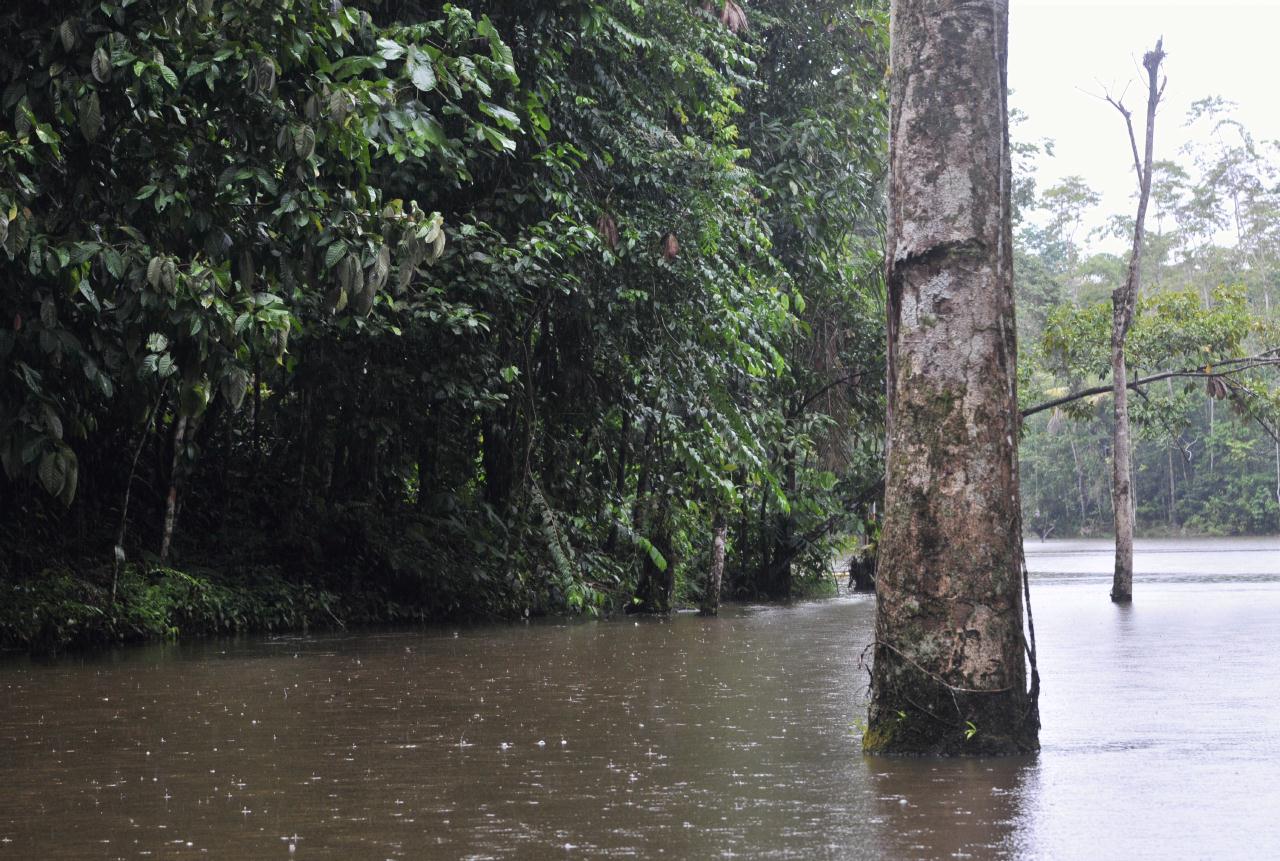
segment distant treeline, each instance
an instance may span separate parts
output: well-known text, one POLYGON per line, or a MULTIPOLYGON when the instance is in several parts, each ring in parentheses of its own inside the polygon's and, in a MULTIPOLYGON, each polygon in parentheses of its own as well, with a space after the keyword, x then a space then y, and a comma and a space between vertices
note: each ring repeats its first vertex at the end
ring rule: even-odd
MULTIPOLYGON (((1127 351, 1130 380, 1182 371, 1152 382, 1129 400, 1134 426, 1133 476, 1139 529, 1147 532, 1232 535, 1280 532, 1280 393, 1276 372, 1280 354, 1280 143, 1257 140, 1235 119, 1233 105, 1218 97, 1197 101, 1186 120, 1198 143, 1182 152, 1180 161, 1156 161, 1144 251, 1142 292, 1127 351)), ((1122 244, 1132 235, 1133 217, 1113 217, 1102 230, 1087 230, 1100 199, 1082 177, 1070 177, 1039 191, 1027 170, 1015 184, 1025 218, 1017 232, 1016 279, 1021 346, 1021 400, 1025 408, 1109 382, 1110 291, 1124 280, 1128 257, 1096 250, 1096 242, 1109 236, 1122 244)), ((1044 535, 1106 534, 1111 530, 1110 463, 1110 394, 1098 394, 1030 417, 1021 447, 1024 523, 1044 535)), ((1128 154, 1123 123, 1115 121, 1117 155, 1128 154)), ((1036 146, 1026 143, 1017 149, 1026 157, 1036 146)))

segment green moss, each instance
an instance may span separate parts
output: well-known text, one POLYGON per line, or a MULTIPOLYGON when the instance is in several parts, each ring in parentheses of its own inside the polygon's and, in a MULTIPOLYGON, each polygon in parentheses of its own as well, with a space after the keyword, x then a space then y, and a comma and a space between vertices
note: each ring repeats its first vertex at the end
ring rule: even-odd
POLYGON ((862 745, 864 754, 875 755, 894 752, 896 739, 900 728, 900 720, 895 718, 894 720, 880 721, 868 727, 863 736, 862 745))
POLYGON ((339 625, 344 608, 336 595, 307 584, 290 583, 273 570, 259 569, 235 575, 207 572, 189 573, 170 568, 143 570, 130 566, 121 572, 113 602, 109 583, 77 577, 68 570, 48 570, 32 578, 3 584, 0 600, 0 646, 44 650, 122 642, 173 638, 188 634, 228 634, 339 625))

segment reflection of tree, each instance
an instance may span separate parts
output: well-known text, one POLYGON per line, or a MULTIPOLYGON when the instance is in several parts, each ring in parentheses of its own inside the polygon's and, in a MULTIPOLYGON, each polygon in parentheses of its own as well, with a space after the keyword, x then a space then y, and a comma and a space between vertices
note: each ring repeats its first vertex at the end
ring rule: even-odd
POLYGON ((1013 857, 1018 843, 1016 828, 1024 816, 1021 790, 1033 767, 1032 759, 1011 759, 967 761, 868 759, 874 795, 873 821, 877 829, 876 843, 884 857, 899 859, 969 857, 986 859, 1013 857))

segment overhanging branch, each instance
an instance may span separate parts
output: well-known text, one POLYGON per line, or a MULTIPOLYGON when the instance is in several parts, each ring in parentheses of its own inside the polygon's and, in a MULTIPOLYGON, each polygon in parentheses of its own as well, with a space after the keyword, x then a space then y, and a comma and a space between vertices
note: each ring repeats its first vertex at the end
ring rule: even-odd
MULTIPOLYGON (((1280 366, 1280 351, 1274 350, 1254 356, 1231 359, 1193 369, 1186 369, 1165 371, 1130 381, 1127 388, 1137 391, 1141 387, 1157 381, 1174 378, 1226 379, 1243 372, 1259 368, 1280 366), (1222 370, 1209 370, 1215 367, 1222 370)), ((1023 418, 1094 395, 1110 393, 1114 387, 1110 384, 1083 389, 1021 410, 1023 418)))

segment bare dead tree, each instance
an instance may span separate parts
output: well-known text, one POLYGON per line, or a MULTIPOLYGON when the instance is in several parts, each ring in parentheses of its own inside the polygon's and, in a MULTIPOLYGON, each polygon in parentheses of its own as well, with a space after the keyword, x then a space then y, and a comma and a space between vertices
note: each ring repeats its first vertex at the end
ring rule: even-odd
POLYGON ((1143 56, 1143 66, 1147 74, 1147 99, 1144 149, 1140 154, 1131 111, 1120 100, 1106 94, 1106 99, 1123 117, 1130 142, 1139 191, 1139 199, 1126 280, 1112 292, 1111 365, 1114 421, 1113 432, 1112 490, 1115 530, 1115 566, 1111 598, 1115 602, 1126 603, 1132 601, 1133 541, 1136 512, 1132 481, 1131 455, 1132 451, 1128 402, 1129 386, 1125 356, 1126 340, 1132 324, 1141 283, 1145 222, 1152 184, 1155 116, 1167 79, 1160 80, 1159 68, 1166 55, 1159 38, 1154 49, 1143 56))

